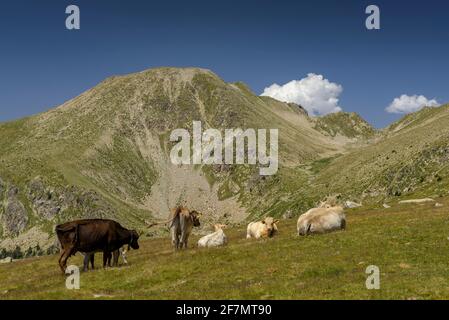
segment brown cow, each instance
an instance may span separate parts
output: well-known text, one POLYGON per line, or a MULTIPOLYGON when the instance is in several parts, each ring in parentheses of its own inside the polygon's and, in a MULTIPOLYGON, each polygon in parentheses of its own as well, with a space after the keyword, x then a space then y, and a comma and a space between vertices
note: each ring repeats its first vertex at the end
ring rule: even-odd
POLYGON ((139 236, 135 230, 128 230, 115 221, 103 219, 86 219, 66 223, 56 226, 56 232, 62 248, 62 252, 59 261, 60 268, 64 274, 68 258, 78 252, 88 253, 102 251, 103 253, 103 266, 106 266, 107 261, 111 253, 119 249, 126 244, 134 249, 139 249, 138 240, 139 236))
POLYGON ((190 210, 182 206, 178 206, 178 207, 171 209, 170 218, 165 222, 149 224, 149 228, 155 225, 165 224, 169 224, 168 226, 170 230, 172 238, 172 242, 175 249, 176 250, 184 248, 187 248, 188 240, 193 227, 199 227, 200 223, 199 218, 202 214, 194 210, 190 211, 190 210))

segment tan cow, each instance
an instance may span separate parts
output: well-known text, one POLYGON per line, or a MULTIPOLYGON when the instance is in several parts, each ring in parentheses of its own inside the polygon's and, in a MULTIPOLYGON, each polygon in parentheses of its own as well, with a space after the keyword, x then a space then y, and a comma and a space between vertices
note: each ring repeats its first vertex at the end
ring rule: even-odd
POLYGON ((171 209, 169 220, 164 222, 150 224, 149 227, 156 225, 164 224, 168 224, 171 233, 172 241, 175 250, 187 248, 188 240, 189 237, 194 226, 195 227, 199 227, 200 223, 199 219, 202 214, 194 210, 190 211, 190 210, 182 206, 178 206, 178 207, 171 209))
POLYGON ((319 234, 333 231, 338 230, 345 229, 346 225, 346 218, 342 206, 334 206, 336 207, 331 207, 315 208, 311 209, 299 217, 297 223, 297 227, 298 235, 319 234))
POLYGON ((271 217, 267 217, 261 221, 249 223, 247 229, 247 239, 251 238, 255 238, 257 239, 263 237, 263 238, 272 237, 278 230, 277 225, 276 225, 279 221, 271 217))
POLYGON ((214 224, 215 232, 207 235, 198 240, 198 247, 216 247, 226 245, 228 241, 223 229, 227 227, 226 225, 220 224, 216 224, 215 226, 214 224))

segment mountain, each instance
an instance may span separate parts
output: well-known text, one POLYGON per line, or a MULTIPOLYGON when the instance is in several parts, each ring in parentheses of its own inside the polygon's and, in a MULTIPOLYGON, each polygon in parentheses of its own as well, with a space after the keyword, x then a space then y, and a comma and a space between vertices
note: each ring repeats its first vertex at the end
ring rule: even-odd
POLYGON ((382 130, 376 138, 369 144, 356 149, 329 162, 316 177, 315 184, 323 183, 328 187, 326 192, 331 193, 335 192, 342 193, 347 197, 365 198, 380 203, 387 198, 418 196, 442 196, 448 193, 449 187, 449 172, 448 168, 449 150, 449 104, 436 108, 425 108, 415 113, 406 116, 382 130))
POLYGON ((338 113, 333 113, 320 117, 316 118, 316 122, 315 129, 320 131, 333 137, 339 136, 351 138, 373 138, 377 131, 367 122, 363 119, 356 113, 336 112, 338 113))
POLYGON ((81 217, 95 217, 115 219, 124 225, 154 235, 164 234, 164 230, 147 231, 144 221, 164 219, 173 205, 184 204, 204 213, 202 234, 214 222, 233 224, 264 215, 282 216, 286 213, 298 215, 328 196, 336 195, 345 200, 363 201, 364 205, 378 206, 384 202, 416 195, 443 195, 449 190, 449 174, 446 163, 449 157, 449 107, 427 108, 407 116, 379 132, 356 114, 342 112, 321 117, 312 117, 299 105, 256 95, 244 83, 226 83, 211 71, 197 68, 157 68, 130 75, 111 77, 77 97, 56 108, 40 114, 0 125, 0 248, 11 251, 18 247, 40 253, 57 250, 53 231, 56 224, 81 217), (273 176, 261 176, 256 165, 175 165, 171 163, 170 152, 175 143, 169 140, 173 129, 186 129, 192 133, 193 121, 201 121, 202 128, 231 129, 236 128, 279 129, 279 171, 273 176))
POLYGON ((345 152, 347 143, 353 140, 354 136, 344 137, 345 131, 341 131, 342 138, 335 139, 324 131, 316 129, 316 121, 308 116, 302 107, 277 101, 271 98, 257 96, 243 83, 226 83, 211 71, 197 68, 158 68, 130 75, 111 77, 77 97, 52 110, 16 121, 0 124, 0 238, 4 239, 1 245, 12 250, 16 245, 23 247, 39 245, 45 249, 54 245, 53 231, 54 225, 72 219, 83 217, 98 217, 115 219, 127 226, 144 229, 144 220, 160 219, 166 216, 170 207, 182 202, 206 213, 205 224, 218 220, 232 223, 243 220, 250 214, 260 215, 276 201, 274 184, 285 175, 290 180, 298 165, 345 152), (254 166, 176 166, 171 164, 169 156, 173 143, 169 141, 171 131, 177 128, 191 129, 193 120, 202 122, 203 128, 279 128, 279 153, 281 170, 275 177, 261 177, 254 166), (264 202, 259 197, 267 192, 264 202))

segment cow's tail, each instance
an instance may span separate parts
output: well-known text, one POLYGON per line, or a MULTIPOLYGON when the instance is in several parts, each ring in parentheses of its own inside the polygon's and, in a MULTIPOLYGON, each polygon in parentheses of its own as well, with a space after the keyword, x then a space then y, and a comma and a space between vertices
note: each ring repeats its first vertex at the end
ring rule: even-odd
POLYGON ((150 228, 157 225, 162 225, 169 224, 169 228, 171 228, 173 222, 178 216, 181 210, 181 208, 177 207, 175 213, 174 211, 173 217, 166 221, 162 222, 148 223, 150 222, 145 221, 145 224, 146 222, 148 228, 150 228))
POLYGON ((147 223, 147 228, 149 228, 159 225, 170 224, 171 226, 171 224, 175 218, 176 216, 166 221, 162 222, 149 223, 148 221, 145 221, 146 225, 147 223))

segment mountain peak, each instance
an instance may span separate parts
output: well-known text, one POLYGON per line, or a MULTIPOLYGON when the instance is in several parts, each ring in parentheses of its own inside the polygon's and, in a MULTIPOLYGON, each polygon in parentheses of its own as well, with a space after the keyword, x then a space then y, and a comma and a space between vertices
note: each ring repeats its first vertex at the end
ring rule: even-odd
POLYGON ((315 118, 316 123, 315 128, 320 131, 333 137, 340 135, 345 136, 351 138, 369 138, 373 137, 376 131, 373 127, 358 114, 354 112, 346 112, 340 111, 340 112, 328 114, 320 117, 315 118))

